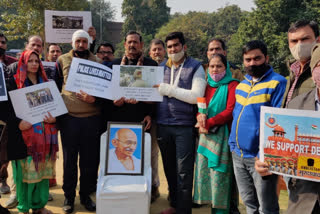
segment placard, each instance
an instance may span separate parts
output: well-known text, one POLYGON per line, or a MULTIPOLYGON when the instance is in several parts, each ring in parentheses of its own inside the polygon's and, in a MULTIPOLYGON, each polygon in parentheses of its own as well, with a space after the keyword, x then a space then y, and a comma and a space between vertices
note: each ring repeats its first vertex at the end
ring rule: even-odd
POLYGON ((106 164, 105 175, 143 175, 144 167, 144 125, 141 123, 131 123, 109 122, 107 131, 108 133, 107 141, 106 160, 106 164))
POLYGON ((114 65, 113 68, 114 77, 113 84, 115 89, 113 95, 113 99, 118 99, 124 97, 128 99, 132 98, 138 101, 149 101, 162 102, 164 98, 160 94, 155 86, 163 82, 164 74, 164 66, 124 66, 114 65))
POLYGON ((114 91, 111 90, 113 77, 112 70, 108 67, 98 63, 74 57, 73 58, 69 72, 67 81, 65 89, 69 91, 75 92, 79 93, 81 90, 93 96, 100 97, 108 99, 112 99, 114 91))
POLYGON ((0 65, 0 101, 4 101, 8 100, 6 86, 4 74, 4 70, 1 62, 0 65))
POLYGON ((50 81, 48 82, 42 83, 27 87, 11 91, 9 93, 16 116, 19 118, 29 122, 29 123, 34 124, 43 121, 44 116, 50 112, 53 117, 59 116, 68 112, 63 100, 57 87, 55 81, 50 81))
POLYGON ((306 180, 310 180, 320 182, 320 133, 319 129, 320 125, 320 111, 314 111, 285 109, 266 107, 261 107, 260 140, 260 160, 268 163, 270 172, 282 175, 306 180))
POLYGON ((72 40, 72 36, 75 31, 81 29, 88 31, 89 27, 92 26, 92 20, 90 11, 59 11, 45 10, 45 34, 47 43, 70 43, 72 40))

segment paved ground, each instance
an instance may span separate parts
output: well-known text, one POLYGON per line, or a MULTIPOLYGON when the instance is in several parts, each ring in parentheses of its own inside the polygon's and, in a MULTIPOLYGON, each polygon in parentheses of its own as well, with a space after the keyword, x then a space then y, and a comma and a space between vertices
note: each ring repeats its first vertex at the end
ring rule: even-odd
MULTIPOLYGON (((55 200, 47 203, 47 208, 54 212, 58 214, 63 213, 61 208, 63 203, 64 198, 62 188, 61 190, 63 169, 62 166, 62 154, 60 150, 59 154, 59 158, 57 162, 57 178, 58 186, 51 189, 50 190, 55 200)), ((169 206, 167 199, 166 201, 167 195, 167 186, 165 177, 163 172, 162 163, 160 159, 159 164, 160 181, 161 183, 160 190, 161 196, 156 202, 151 205, 150 214, 158 214, 162 210, 169 206)), ((284 213, 287 208, 287 204, 288 198, 286 191, 282 191, 280 197, 280 201, 281 213, 284 213)), ((82 214, 88 214, 93 212, 87 212, 80 203, 79 197, 77 197, 75 203, 75 213, 82 214)), ((210 209, 207 205, 203 207, 192 210, 194 214, 210 214, 210 209)), ((8 199, 9 195, 2 195, 0 202, 2 205, 8 199)), ((241 203, 239 207, 241 212, 241 213, 245 213, 245 207, 241 203)), ((13 214, 17 214, 18 213, 17 209, 12 209, 11 212, 13 214)), ((13 172, 12 171, 10 166, 9 173, 13 172)), ((92 197, 95 199, 95 196, 92 197)))

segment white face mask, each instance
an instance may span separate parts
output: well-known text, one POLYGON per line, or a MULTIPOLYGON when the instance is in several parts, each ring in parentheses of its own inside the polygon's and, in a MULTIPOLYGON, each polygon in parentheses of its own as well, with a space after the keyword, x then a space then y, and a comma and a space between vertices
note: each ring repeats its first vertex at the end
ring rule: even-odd
POLYGON ((168 54, 168 57, 174 62, 178 62, 184 57, 185 53, 183 49, 178 53, 172 54, 168 54))
POLYGON ((312 47, 316 44, 316 41, 312 42, 314 43, 299 43, 294 46, 295 47, 290 48, 290 51, 292 55, 296 60, 303 61, 309 60, 311 57, 311 51, 312 47))

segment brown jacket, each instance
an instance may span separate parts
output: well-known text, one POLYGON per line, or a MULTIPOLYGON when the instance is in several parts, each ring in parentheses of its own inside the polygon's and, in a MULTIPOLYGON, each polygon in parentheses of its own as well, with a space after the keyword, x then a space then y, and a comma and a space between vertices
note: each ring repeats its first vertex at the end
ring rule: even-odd
MULTIPOLYGON (((63 79, 62 89, 61 94, 70 115, 76 117, 88 117, 100 114, 100 107, 94 103, 89 104, 89 103, 84 102, 76 97, 76 93, 65 90, 65 86, 68 78, 69 71, 71 64, 73 58, 74 52, 72 49, 71 51, 65 54, 61 55, 58 59, 58 63, 62 71, 63 79)), ((97 57, 90 52, 90 54, 88 60, 96 62, 98 62, 98 61, 97 57)))
MULTIPOLYGON (((291 179, 288 186, 290 191, 289 198, 288 208, 287 213, 294 214, 307 213, 311 213, 314 207, 316 202, 320 203, 320 182, 314 182, 305 180, 295 179, 291 179)), ((297 97, 289 101, 287 108, 292 109, 296 109, 311 110, 315 111, 315 94, 318 90, 314 89, 297 97)), ((320 111, 320 109, 317 110, 320 111)))

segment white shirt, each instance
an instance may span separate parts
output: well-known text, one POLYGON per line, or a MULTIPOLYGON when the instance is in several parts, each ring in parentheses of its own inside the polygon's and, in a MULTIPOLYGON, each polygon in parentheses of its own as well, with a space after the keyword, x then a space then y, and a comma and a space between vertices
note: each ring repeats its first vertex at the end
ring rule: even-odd
POLYGON ((108 167, 107 172, 110 173, 140 173, 141 167, 141 159, 136 158, 133 154, 131 157, 133 161, 134 170, 129 170, 125 168, 123 164, 119 161, 115 152, 115 148, 109 150, 108 167))

